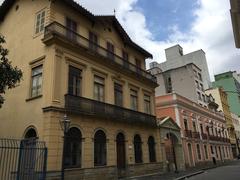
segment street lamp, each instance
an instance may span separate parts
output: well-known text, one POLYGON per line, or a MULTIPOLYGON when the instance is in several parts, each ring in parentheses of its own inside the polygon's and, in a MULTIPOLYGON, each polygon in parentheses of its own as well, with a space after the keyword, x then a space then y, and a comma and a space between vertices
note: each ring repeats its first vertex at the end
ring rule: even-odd
POLYGON ((71 122, 70 119, 69 120, 66 114, 65 114, 62 120, 61 118, 59 121, 61 128, 63 132, 63 146, 62 161, 61 175, 61 179, 64 180, 64 167, 65 161, 64 163, 65 148, 65 143, 66 135, 69 130, 71 122))

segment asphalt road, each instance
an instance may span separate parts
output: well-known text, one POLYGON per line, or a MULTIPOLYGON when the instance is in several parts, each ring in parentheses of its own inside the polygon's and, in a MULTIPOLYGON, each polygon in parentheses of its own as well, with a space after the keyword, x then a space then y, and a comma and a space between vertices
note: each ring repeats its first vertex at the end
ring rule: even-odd
MULTIPOLYGON (((192 177, 186 178, 186 180, 240 180, 240 160, 232 162, 229 165, 221 166, 213 169, 205 170, 204 173, 197 175, 196 175, 192 177)), ((181 172, 177 174, 174 173, 158 175, 146 176, 135 178, 131 178, 131 180, 175 180, 178 178, 183 177, 186 175, 188 175, 194 173, 199 172, 199 170, 195 170, 191 171, 181 172)))
POLYGON ((221 167, 215 168, 216 169, 207 170, 202 174, 194 176, 190 178, 187 179, 190 180, 240 180, 240 161, 233 164, 221 167))

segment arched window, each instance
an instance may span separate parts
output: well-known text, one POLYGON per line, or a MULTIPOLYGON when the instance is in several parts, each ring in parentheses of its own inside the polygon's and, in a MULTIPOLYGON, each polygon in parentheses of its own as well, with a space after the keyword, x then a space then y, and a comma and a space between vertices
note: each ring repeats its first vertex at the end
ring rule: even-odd
POLYGON ((24 137, 26 139, 33 138, 37 138, 37 134, 34 128, 29 128, 31 129, 28 129, 24 137))
POLYGON ((155 148, 155 144, 154 137, 150 136, 148 139, 148 143, 149 155, 149 161, 152 162, 156 162, 156 157, 155 148))
POLYGON ((200 146, 201 145, 197 144, 197 149, 198 159, 201 160, 201 153, 200 146))
POLYGON ((65 147, 64 162, 64 166, 67 168, 77 167, 81 167, 81 152, 82 146, 81 144, 82 140, 82 136, 81 132, 78 128, 74 127, 70 128, 66 135, 65 140, 65 147))
POLYGON ((142 145, 141 138, 138 134, 134 136, 134 145, 135 159, 135 163, 142 163, 142 145))
POLYGON ((94 140, 94 165, 97 166, 105 166, 107 164, 106 161, 106 137, 105 133, 101 130, 99 130, 95 133, 94 140))

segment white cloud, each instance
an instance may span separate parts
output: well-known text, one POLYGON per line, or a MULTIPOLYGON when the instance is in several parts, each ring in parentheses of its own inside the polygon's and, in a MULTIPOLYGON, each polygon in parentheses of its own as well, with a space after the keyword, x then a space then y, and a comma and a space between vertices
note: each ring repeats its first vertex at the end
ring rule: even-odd
POLYGON ((230 8, 229 0, 198 0, 199 8, 194 13, 196 18, 191 27, 187 33, 183 33, 178 29, 177 25, 173 26, 169 29, 172 34, 164 41, 160 41, 154 40, 154 36, 148 28, 146 24, 146 19, 143 13, 133 8, 137 0, 114 0, 116 1, 108 0, 101 1, 95 0, 81 0, 80 3, 95 13, 99 14, 104 13, 109 14, 113 14, 113 9, 117 9, 117 17, 132 39, 151 52, 154 56, 154 60, 160 62, 165 61, 164 49, 178 43, 184 48, 184 52, 187 53, 199 49, 203 49, 206 53, 208 63, 211 76, 212 75, 224 71, 240 69, 240 63, 236 62, 240 59, 240 51, 235 48, 233 39, 232 28, 229 10, 230 8), (102 7, 104 3, 106 6, 102 7))
MULTIPOLYGON (((146 18, 140 9, 133 9, 138 0, 85 0, 75 0, 95 14, 113 14, 115 8, 117 17, 132 39, 153 54, 155 60, 159 62, 165 61, 164 49, 169 47, 178 43, 184 48, 184 52, 187 53, 199 49, 203 49, 206 53, 208 63, 211 76, 212 75, 224 71, 240 69, 240 63, 238 63, 240 56, 240 51, 234 47, 234 43, 230 15, 229 11, 230 7, 229 0, 197 0, 199 7, 194 13, 196 18, 188 32, 186 33, 181 32, 176 25, 171 27, 167 27, 171 33, 165 41, 158 41, 154 39, 154 36, 148 28, 146 24, 146 18)), ((159 28, 161 28, 161 24, 159 24, 159 28)))

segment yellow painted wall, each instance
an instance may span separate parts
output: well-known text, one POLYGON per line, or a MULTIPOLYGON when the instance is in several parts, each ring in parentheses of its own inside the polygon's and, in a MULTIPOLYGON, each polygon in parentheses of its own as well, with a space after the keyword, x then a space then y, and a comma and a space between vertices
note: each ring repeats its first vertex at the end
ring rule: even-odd
MULTIPOLYGON (((13 65, 18 66, 23 72, 23 79, 18 87, 12 90, 8 90, 5 96, 6 100, 3 106, 0 110, 0 117, 2 130, 0 132, 0 137, 14 137, 18 138, 23 137, 26 127, 31 126, 37 127, 38 135, 41 139, 43 133, 42 130, 44 120, 42 110, 43 107, 52 106, 64 107, 64 96, 67 92, 68 70, 68 65, 71 64, 81 68, 83 67, 83 96, 89 98, 93 98, 93 75, 97 72, 105 75, 105 94, 107 103, 114 103, 113 88, 114 81, 122 82, 124 89, 124 107, 130 108, 129 97, 129 90, 132 86, 137 87, 139 100, 139 111, 143 112, 143 91, 150 93, 152 102, 151 109, 154 115, 154 88, 147 85, 136 78, 132 78, 126 75, 121 72, 117 72, 107 67, 97 63, 98 59, 89 59, 88 57, 56 45, 46 46, 41 40, 44 38, 43 33, 36 35, 34 34, 35 18, 36 13, 43 9, 46 10, 46 25, 53 21, 57 21, 64 24, 65 16, 71 17, 79 22, 79 33, 84 36, 88 37, 88 29, 98 33, 101 46, 106 46, 106 40, 110 38, 116 47, 116 53, 121 55, 121 49, 125 47, 117 32, 112 27, 112 32, 104 31, 104 28, 97 24, 92 29, 91 22, 76 12, 61 4, 61 2, 53 3, 46 0, 20 0, 10 10, 3 21, 0 25, 0 31, 6 38, 7 43, 6 46, 10 51, 9 58, 13 63, 13 65), (43 63, 43 70, 42 97, 27 101, 30 97, 31 77, 31 69, 35 64, 43 63), (18 10, 15 9, 18 4, 18 10), (37 59, 38 63, 34 63, 37 59)), ((144 56, 131 48, 127 48, 130 56, 130 61, 133 61, 135 56, 144 62, 144 56)))
POLYGON ((29 125, 37 127, 39 137, 41 137, 43 121, 41 108, 45 106, 47 102, 48 93, 51 88, 51 84, 52 72, 48 70, 51 66, 51 50, 44 45, 41 41, 43 34, 35 36, 34 32, 35 18, 35 14, 39 11, 45 8, 46 10, 46 24, 49 20, 49 0, 38 0, 34 1, 28 0, 20 0, 10 10, 3 21, 0 25, 0 31, 2 35, 4 35, 7 43, 5 47, 9 50, 9 60, 12 61, 12 65, 20 68, 23 72, 23 78, 19 86, 11 90, 7 90, 4 96, 6 100, 3 106, 0 110, 0 118, 1 124, 0 137, 7 137, 20 138, 24 136, 24 131, 29 125), (43 67, 44 78, 43 91, 43 97, 41 98, 26 102, 26 101, 30 96, 31 66, 29 63, 43 56, 43 67), (16 10, 17 5, 20 7, 16 10))
MULTIPOLYGON (((97 57, 91 57, 79 52, 74 51, 69 47, 64 47, 60 44, 47 46, 41 41, 44 37, 43 33, 36 35, 34 34, 35 20, 36 13, 44 9, 46 10, 46 19, 45 26, 51 22, 56 21, 64 24, 65 16, 69 16, 79 22, 79 33, 87 38, 89 29, 96 32, 99 36, 101 46, 106 46, 106 40, 110 38, 116 48, 116 53, 121 56, 121 49, 125 47, 117 32, 112 27, 112 32, 106 31, 98 24, 92 28, 90 22, 74 11, 64 6, 57 0, 56 4, 45 0, 19 0, 9 11, 4 20, 0 25, 0 31, 6 38, 7 43, 5 47, 10 50, 9 57, 13 65, 19 67, 23 72, 23 78, 19 86, 11 90, 7 90, 5 97, 6 101, 0 111, 0 137, 15 138, 23 138, 27 127, 31 126, 36 128, 40 140, 44 140, 48 148, 48 170, 60 170, 62 147, 62 133, 60 130, 59 121, 63 116, 63 114, 43 113, 42 108, 52 106, 64 108, 64 96, 67 92, 68 76, 68 68, 70 64, 83 70, 82 96, 93 99, 93 80, 94 74, 99 74, 104 76, 105 80, 105 102, 114 104, 114 82, 119 82, 123 84, 124 107, 129 109, 130 105, 129 99, 130 99, 129 89, 133 87, 138 90, 138 105, 140 113, 144 111, 143 102, 143 95, 145 91, 151 95, 151 113, 155 115, 154 94, 154 87, 150 86, 137 78, 112 69, 99 63, 97 57), (35 99, 30 99, 31 77, 31 69, 39 64, 43 64, 42 96, 35 99), (18 10, 15 9, 18 4, 18 10)), ((156 142, 160 142, 157 134, 158 130, 149 128, 132 125, 116 123, 114 121, 106 123, 102 118, 94 121, 74 116, 69 116, 74 124, 80 126, 86 139, 86 144, 90 141, 90 137, 93 133, 93 129, 99 127, 106 128, 109 133, 108 137, 111 141, 110 151, 114 156, 114 133, 121 129, 126 132, 129 140, 128 145, 132 144, 132 135, 138 131, 143 137, 144 143, 144 162, 148 162, 148 152, 146 139, 148 135, 153 134, 156 142)), ((130 60, 133 64, 135 56, 142 60, 142 68, 145 68, 145 61, 142 54, 131 48, 126 48, 130 56, 130 60)), ((93 157, 87 155, 92 153, 89 149, 83 147, 86 160, 84 167, 92 167, 93 157)), ((114 165, 115 160, 113 155, 112 159, 108 159, 108 165, 114 165)), ((157 145, 156 153, 159 163, 161 159, 158 147, 157 145)), ((132 148, 128 155, 133 156, 132 148)))

